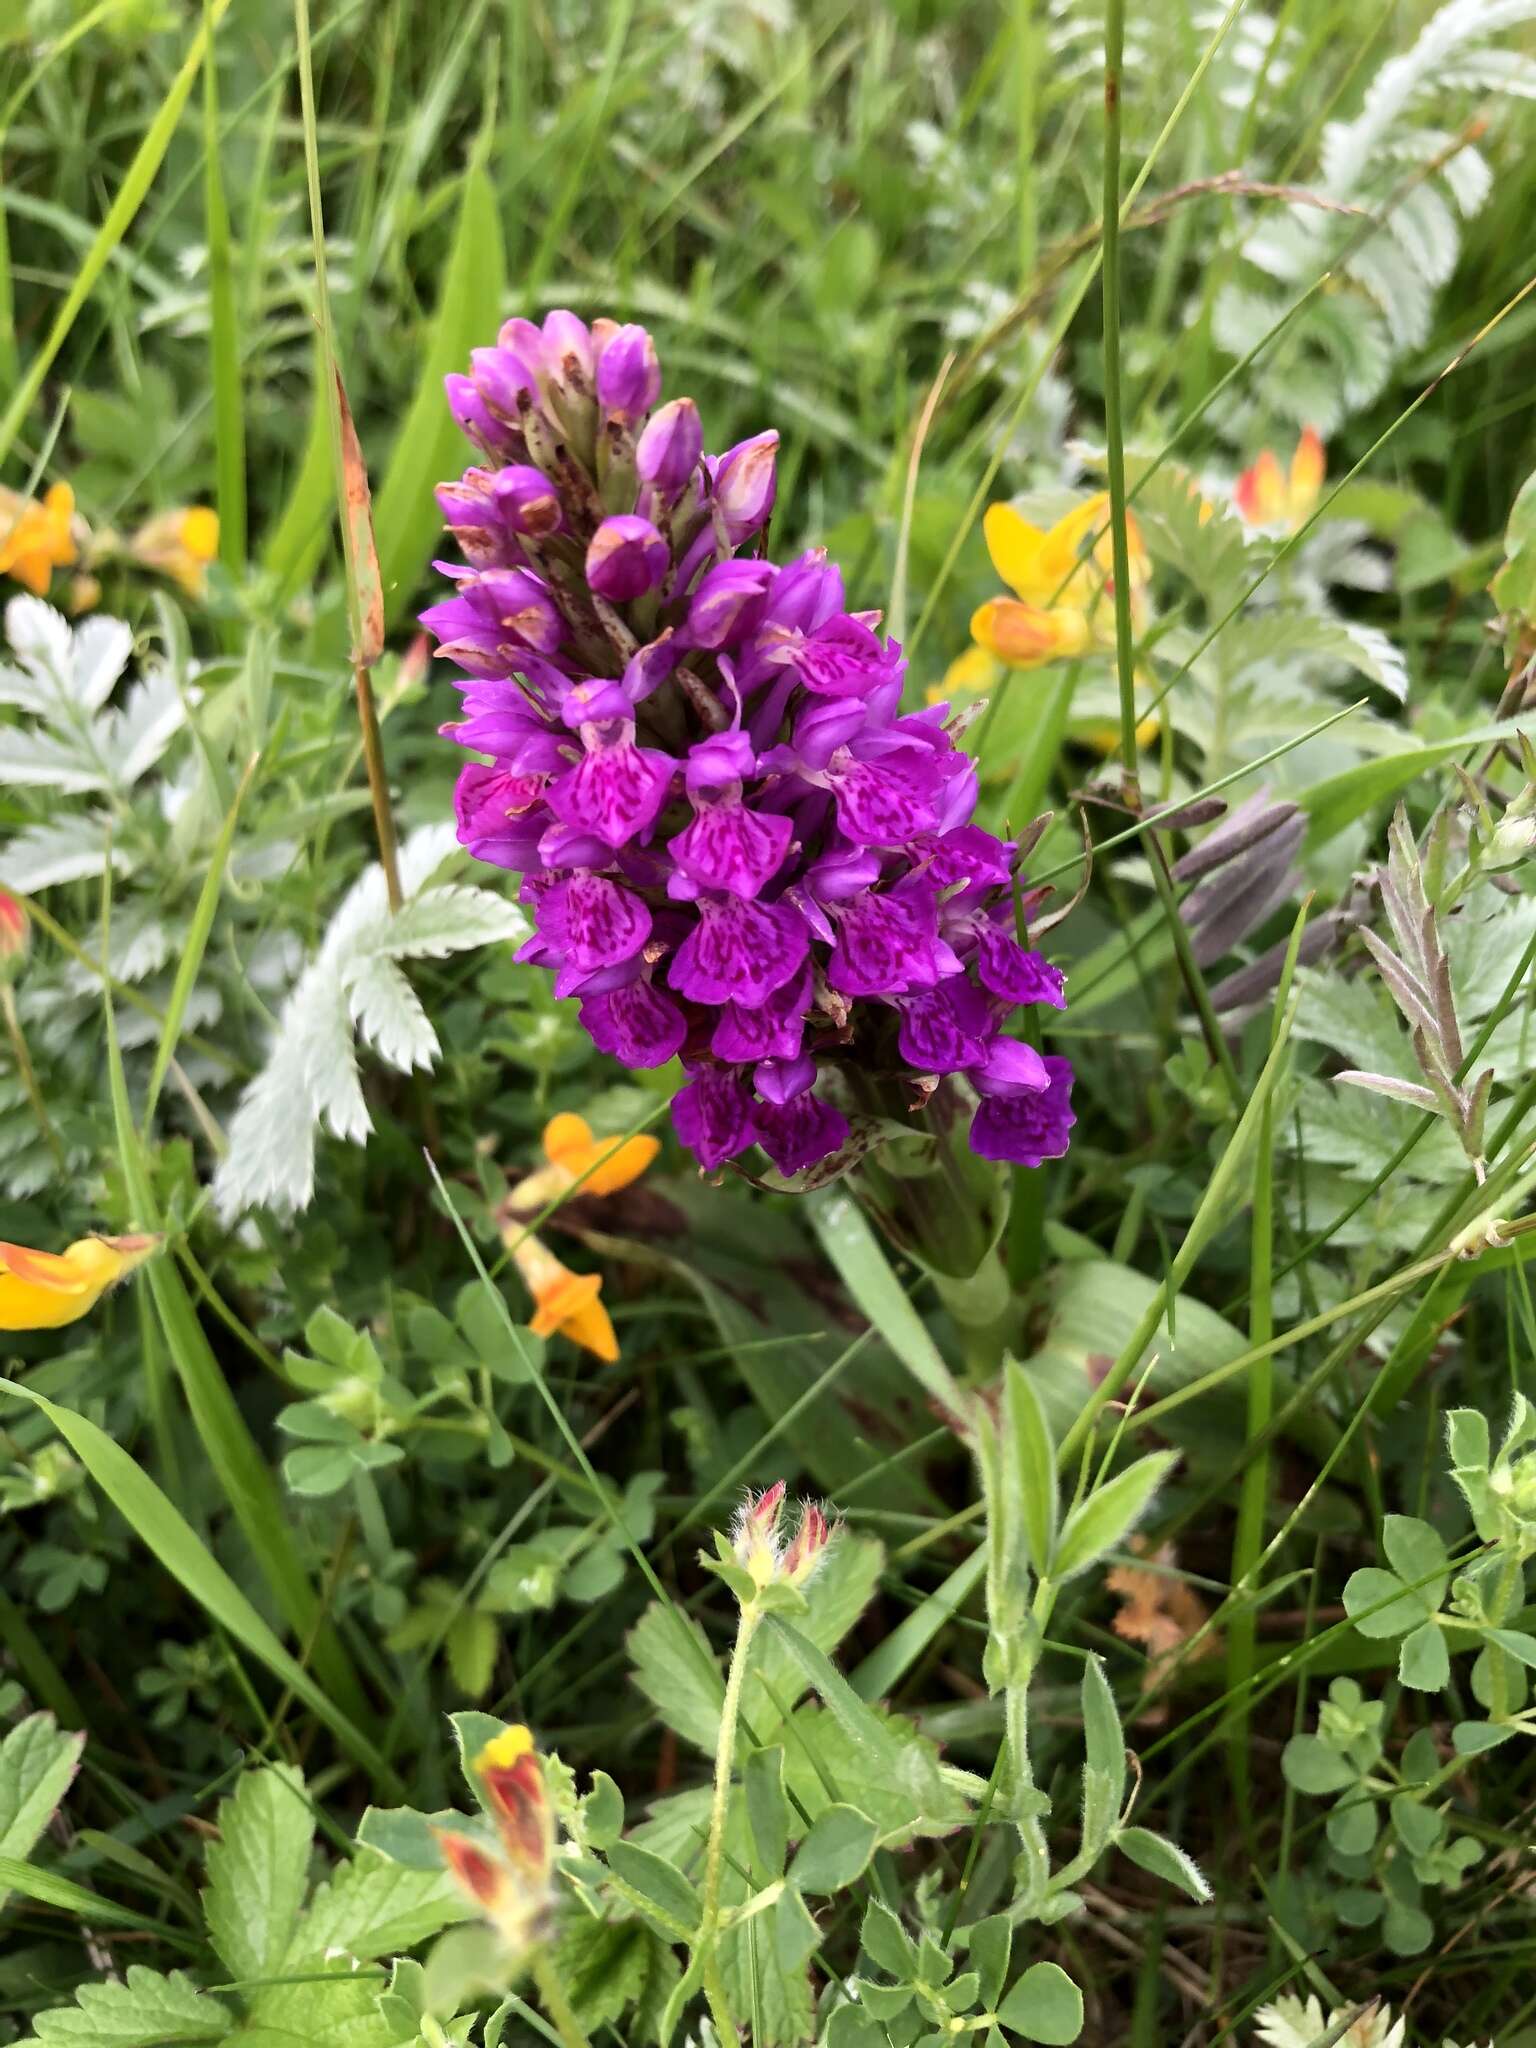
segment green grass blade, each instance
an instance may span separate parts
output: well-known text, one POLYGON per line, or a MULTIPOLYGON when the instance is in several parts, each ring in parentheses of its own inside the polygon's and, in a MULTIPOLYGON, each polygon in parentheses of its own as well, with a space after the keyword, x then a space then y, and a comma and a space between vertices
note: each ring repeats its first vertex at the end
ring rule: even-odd
POLYGON ((184 941, 160 1036, 144 1104, 142 1128, 148 1135, 167 1071, 174 1056, 185 1014, 208 944, 241 809, 257 764, 254 755, 246 768, 212 850, 204 879, 184 941))
MULTIPOLYGON (((252 1437, 207 1338, 174 1262, 163 1256, 152 1261, 146 1275, 170 1355, 185 1392, 196 1430, 227 1502, 280 1611, 302 1644, 311 1645, 316 1669, 348 1717, 364 1721, 369 1715, 357 1678, 322 1609, 300 1559, 277 1484, 252 1437)), ((109 1080, 120 1160, 131 1206, 144 1229, 160 1229, 142 1145, 132 1120, 111 1002, 104 1005, 108 1040, 109 1080)))
POLYGON ((129 166, 117 194, 80 267, 44 341, 15 388, 0 420, 0 465, 6 460, 49 372, 84 305, 138 213, 167 152, 216 27, 230 0, 210 0, 209 10, 129 166))
POLYGON ((987 1560, 986 1544, 980 1544, 850 1672, 849 1683, 859 1698, 872 1702, 888 1696, 943 1628, 947 1626, 985 1575, 987 1560))
POLYGON ((964 1413, 965 1398, 896 1275, 864 1215, 846 1194, 836 1189, 806 1198, 812 1223, 821 1244, 858 1307, 908 1371, 943 1408, 957 1416, 964 1413))
POLYGON ((325 357, 317 340, 314 352, 314 374, 309 425, 300 461, 285 504, 268 537, 263 556, 263 566, 274 585, 274 608, 284 606, 313 574, 326 549, 334 497, 332 443, 325 357))
POLYGON ((411 606, 420 576, 442 524, 432 493, 432 486, 461 467, 462 437, 448 409, 443 390, 444 375, 464 367, 471 347, 494 336, 505 289, 505 261, 497 193, 483 162, 477 159, 467 171, 451 253, 443 275, 436 315, 414 394, 386 467, 375 508, 375 529, 387 624, 393 627, 411 606))
POLYGON ((394 1782, 390 1768, 330 1691, 293 1658, 248 1599, 204 1545, 175 1506, 132 1457, 93 1422, 17 1382, 0 1379, 0 1392, 30 1403, 49 1420, 132 1529, 211 1619, 261 1662, 334 1733, 346 1751, 382 1785, 394 1782))
MULTIPOLYGON (((219 518, 219 557, 233 576, 243 573, 246 557, 246 464, 244 414, 229 221, 223 182, 219 128, 218 66, 211 48, 203 70, 204 94, 205 212, 208 249, 210 314, 209 351, 215 444, 216 506, 219 518)), ((205 32, 211 37, 211 0, 205 0, 205 32)))
POLYGON ((91 1891, 52 1870, 41 1868, 17 1856, 0 1855, 0 1899, 9 1891, 74 1915, 86 1924, 131 1928, 172 1942, 181 1939, 161 1923, 91 1891))
POLYGON ((1212 1174, 1168 1272, 1113 1366, 1094 1390, 1058 1448, 1058 1465, 1066 1470, 1106 1404, 1116 1398, 1138 1367, 1167 1312, 1169 1303, 1183 1287, 1206 1244, 1232 1221, 1232 1205, 1240 1175, 1256 1146, 1262 1113, 1285 1066, 1286 1047, 1296 1008, 1293 1001, 1278 1026, 1266 1064, 1212 1174))

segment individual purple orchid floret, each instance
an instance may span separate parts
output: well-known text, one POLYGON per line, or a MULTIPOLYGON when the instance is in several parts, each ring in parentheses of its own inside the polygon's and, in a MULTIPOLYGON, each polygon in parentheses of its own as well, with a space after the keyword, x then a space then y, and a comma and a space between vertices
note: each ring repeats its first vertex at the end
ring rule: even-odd
POLYGON ((878 615, 849 612, 840 570, 815 549, 784 565, 737 551, 762 532, 774 508, 778 435, 768 430, 710 456, 692 399, 661 403, 661 366, 646 330, 554 311, 539 325, 515 318, 447 384, 450 408, 486 461, 438 488, 438 501, 467 566, 441 565, 456 589, 422 618, 464 676, 462 715, 443 729, 476 756, 461 772, 454 803, 460 839, 478 858, 519 873, 533 931, 518 957, 548 969, 599 1049, 635 1069, 681 1059, 688 1077, 672 1105, 677 1132, 710 1172, 758 1146, 782 1176, 807 1174, 850 1147, 858 1117, 915 1114, 940 1087, 974 1101, 970 1144, 980 1156, 1032 1167, 1065 1151, 1072 1121, 1070 1062, 1035 1050, 1015 1029, 1022 1008, 1064 1005, 1061 973, 1022 941, 1013 904, 1017 850, 972 823, 978 783, 943 706, 903 713, 904 653, 878 634, 878 615))

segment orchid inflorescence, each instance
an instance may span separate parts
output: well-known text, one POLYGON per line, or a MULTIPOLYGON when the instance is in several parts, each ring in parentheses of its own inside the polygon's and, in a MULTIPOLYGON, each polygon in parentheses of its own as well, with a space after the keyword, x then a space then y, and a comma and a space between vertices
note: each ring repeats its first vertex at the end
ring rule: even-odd
POLYGON ((465 671, 463 718, 445 730, 484 759, 462 769, 455 798, 461 839, 478 857, 517 872, 537 930, 519 957, 550 967, 599 1049, 641 1069, 681 1057, 690 1077, 672 1105, 678 1133, 710 1170, 759 1144, 783 1175, 810 1169, 847 1146, 860 1110, 890 1117, 922 1104, 945 1077, 963 1076, 978 1097, 969 1138, 979 1155, 1033 1166, 1066 1150, 1072 1067, 1004 1033, 1021 1004, 1063 1005, 1062 976, 1016 937, 1015 848, 972 824, 977 777, 943 705, 902 713, 902 649, 877 637, 878 614, 847 611, 842 574, 818 549, 783 565, 737 552, 762 534, 775 500, 777 434, 763 432, 717 456, 705 455, 697 407, 685 396, 660 406, 661 370, 645 330, 554 311, 540 327, 514 318, 448 387, 451 408, 486 460, 437 493, 466 565, 442 564, 457 592, 423 614, 444 656, 465 671))

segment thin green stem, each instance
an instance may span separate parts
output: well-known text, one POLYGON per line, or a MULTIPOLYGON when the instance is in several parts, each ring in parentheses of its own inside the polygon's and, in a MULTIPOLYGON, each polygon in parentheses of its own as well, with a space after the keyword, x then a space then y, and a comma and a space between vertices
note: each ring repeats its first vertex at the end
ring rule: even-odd
POLYGON ((1163 847, 1154 834, 1147 837, 1153 881, 1166 918, 1179 969, 1201 1024, 1202 1034, 1214 1064, 1220 1073, 1235 1115, 1241 1115, 1245 1106, 1244 1091, 1202 973, 1194 954, 1190 932, 1181 915, 1163 847))
POLYGON ((1106 122, 1102 222, 1103 286, 1103 359, 1108 485, 1110 497, 1114 607, 1119 695, 1123 795, 1132 809, 1140 809, 1134 683, 1134 638, 1132 625, 1121 377, 1120 322, 1120 238, 1121 102, 1124 31, 1124 0, 1106 0, 1104 96, 1106 122))
POLYGON ((0 983, 0 1006, 18 1074, 30 1106, 57 1165, 62 1173, 66 1166, 65 1155, 42 1095, 19 1016, 12 983, 0 983))
POLYGON ((559 2035, 563 2048, 592 2048, 589 2039, 576 2016, 547 1948, 540 1946, 533 1951, 530 1961, 530 1969, 543 2004, 559 2035))

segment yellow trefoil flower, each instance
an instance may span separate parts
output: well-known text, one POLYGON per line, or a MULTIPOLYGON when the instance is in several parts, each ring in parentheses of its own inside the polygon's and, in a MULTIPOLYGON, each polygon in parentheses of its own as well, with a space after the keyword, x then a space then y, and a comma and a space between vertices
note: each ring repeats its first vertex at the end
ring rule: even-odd
MULTIPOLYGON (((941 682, 927 689, 928 703, 950 703, 957 698, 989 693, 1001 684, 1007 672, 1006 665, 980 646, 974 644, 950 664, 941 682)), ((1119 746, 1119 727, 1112 718, 1073 716, 1068 723, 1069 736, 1106 757, 1119 746)), ((1138 743, 1143 747, 1150 746, 1160 731, 1160 717, 1154 712, 1142 719, 1137 726, 1138 743)), ((986 772, 1011 781, 1016 763, 1009 759, 998 769, 986 772)))
POLYGON ((435 1831, 446 1865, 466 1893, 516 1956, 543 1937, 549 1907, 554 1848, 554 1829, 542 1764, 528 1728, 520 1725, 508 1727, 486 1744, 473 1762, 499 1837, 500 1853, 487 1850, 469 1836, 445 1828, 435 1831))
POLYGON ((0 1330, 19 1331, 64 1327, 86 1316, 104 1292, 151 1256, 162 1242, 157 1235, 91 1236, 75 1242, 59 1255, 0 1241, 0 1330))
POLYGON ((47 596, 54 567, 72 566, 78 559, 74 493, 69 484, 61 482, 51 486, 40 503, 0 488, 0 574, 11 575, 36 595, 47 596))
POLYGON ((127 551, 138 564, 174 581, 188 597, 200 598, 205 594, 208 566, 217 556, 220 530, 217 513, 207 506, 180 507, 154 516, 139 527, 127 544, 127 551))
MULTIPOLYGON (((1038 529, 1009 503, 993 504, 985 514, 984 531, 993 566, 1016 596, 989 599, 972 615, 971 632, 980 647, 1007 667, 1030 668, 1114 646, 1113 552, 1107 493, 1095 493, 1047 530, 1038 529)), ((1127 518, 1132 604, 1139 614, 1142 594, 1150 578, 1150 564, 1137 521, 1127 518)))
POLYGON ((1317 505, 1326 473, 1325 446, 1315 429, 1308 427, 1301 433, 1286 474, 1272 448, 1263 448, 1254 463, 1240 474, 1233 489, 1233 503, 1246 525, 1294 532, 1304 525, 1317 505))

